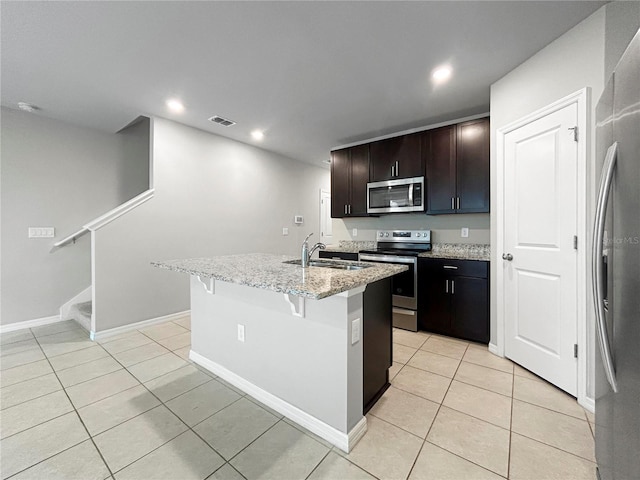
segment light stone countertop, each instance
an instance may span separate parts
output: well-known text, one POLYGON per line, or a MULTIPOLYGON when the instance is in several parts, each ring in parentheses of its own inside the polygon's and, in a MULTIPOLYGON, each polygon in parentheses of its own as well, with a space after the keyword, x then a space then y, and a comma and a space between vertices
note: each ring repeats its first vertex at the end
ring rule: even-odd
POLYGON ((418 256, 425 258, 441 258, 448 259, 471 260, 490 261, 490 245, 484 244, 443 244, 433 243, 431 251, 422 253, 418 256))
POLYGON ((371 250, 376 248, 376 241, 356 241, 340 240, 338 245, 328 245, 325 251, 329 251, 351 253, 357 253, 361 250, 371 250))
MULTIPOLYGON (((320 299, 371 283, 407 270, 407 266, 394 264, 365 262, 368 268, 350 271, 321 267, 309 267, 304 269, 298 265, 282 263, 296 259, 294 257, 268 254, 253 253, 204 258, 171 260, 150 263, 156 267, 203 277, 210 277, 216 280, 315 299, 320 299)), ((361 263, 354 262, 332 260, 331 262, 356 265, 361 263)))

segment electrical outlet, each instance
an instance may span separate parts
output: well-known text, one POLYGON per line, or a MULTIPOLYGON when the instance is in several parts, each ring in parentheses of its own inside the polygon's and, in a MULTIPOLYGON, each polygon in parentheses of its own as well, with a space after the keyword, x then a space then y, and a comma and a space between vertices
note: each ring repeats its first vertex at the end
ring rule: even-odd
POLYGON ((282 235, 285 236, 289 235, 289 229, 287 227, 283 227, 282 231, 282 235))
POLYGON ((238 324, 238 341, 243 342, 245 342, 245 326, 240 324, 238 324))
POLYGON ((461 237, 464 238, 468 238, 469 234, 469 228, 465 227, 463 228, 461 228, 461 237))
POLYGON ((360 339, 361 333, 361 320, 362 319, 358 318, 352 321, 351 342, 352 345, 356 344, 360 339))
POLYGON ((355 237, 358 235, 358 230, 357 228, 353 228, 352 231, 352 236, 355 237))

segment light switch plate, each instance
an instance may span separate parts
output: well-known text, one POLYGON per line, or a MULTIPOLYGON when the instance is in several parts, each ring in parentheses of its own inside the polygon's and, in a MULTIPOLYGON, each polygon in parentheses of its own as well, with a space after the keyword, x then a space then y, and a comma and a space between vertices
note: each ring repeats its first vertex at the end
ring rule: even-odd
POLYGON ((289 229, 287 227, 283 227, 282 231, 282 235, 285 236, 289 235, 289 229))
POLYGON ((461 228, 461 237, 464 238, 468 238, 469 234, 469 228, 465 227, 463 228, 461 228))
POLYGON ((358 230, 357 228, 353 228, 352 231, 352 236, 355 237, 358 235, 358 230))
POLYGON ((28 227, 28 238, 54 238, 55 234, 55 230, 54 227, 28 227))

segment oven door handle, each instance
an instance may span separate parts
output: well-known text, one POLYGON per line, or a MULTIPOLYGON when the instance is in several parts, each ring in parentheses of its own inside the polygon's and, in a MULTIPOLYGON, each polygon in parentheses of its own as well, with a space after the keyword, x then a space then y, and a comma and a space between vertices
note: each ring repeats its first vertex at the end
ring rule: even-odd
POLYGON ((388 263, 414 264, 417 262, 417 257, 404 257, 389 255, 368 255, 360 255, 359 258, 360 261, 366 261, 388 263))

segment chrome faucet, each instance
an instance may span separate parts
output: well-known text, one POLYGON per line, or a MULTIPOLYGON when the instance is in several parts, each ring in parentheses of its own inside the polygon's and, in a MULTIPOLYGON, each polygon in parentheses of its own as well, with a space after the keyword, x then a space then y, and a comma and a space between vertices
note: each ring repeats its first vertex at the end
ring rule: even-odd
POLYGON ((322 243, 317 243, 309 250, 308 240, 314 233, 310 233, 305 239, 302 245, 301 256, 301 266, 306 269, 309 265, 310 258, 317 249, 325 249, 326 245, 322 243))

